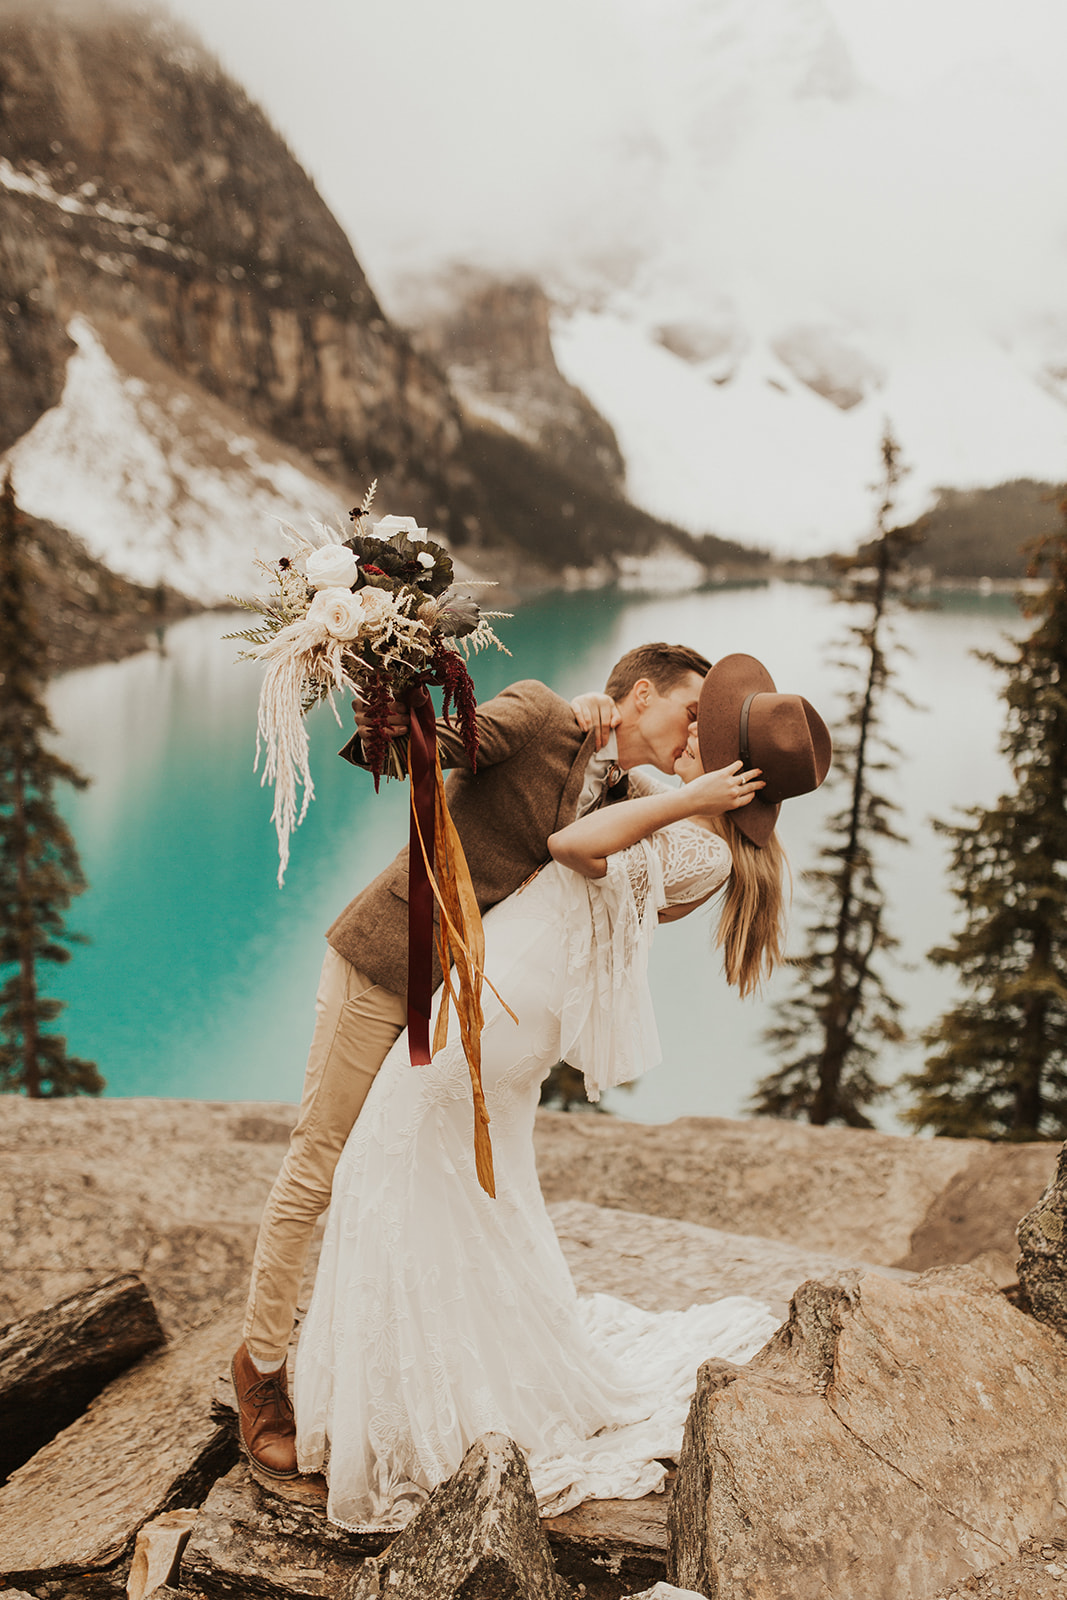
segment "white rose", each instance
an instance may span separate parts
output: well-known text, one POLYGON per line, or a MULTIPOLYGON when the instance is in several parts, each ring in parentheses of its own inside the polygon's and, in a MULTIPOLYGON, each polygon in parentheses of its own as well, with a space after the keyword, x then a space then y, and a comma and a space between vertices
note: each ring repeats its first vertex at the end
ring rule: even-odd
POLYGON ((319 588, 307 612, 307 621, 319 624, 332 636, 341 639, 350 639, 356 636, 365 620, 362 594, 369 592, 355 593, 340 587, 319 588))
POLYGON ((434 556, 427 551, 423 551, 418 554, 417 559, 418 563, 425 569, 432 569, 435 564, 434 556))
POLYGON ((318 590, 337 587, 349 588, 355 582, 358 570, 358 561, 353 552, 343 545, 328 544, 312 552, 306 560, 305 568, 308 581, 318 590))
POLYGON ((387 614, 396 611, 392 595, 386 591, 369 586, 358 591, 358 597, 362 604, 364 620, 371 625, 379 624, 387 614))
POLYGON ((371 530, 374 536, 384 540, 389 538, 398 533, 404 533, 410 540, 426 536, 427 529, 418 527, 415 518, 408 516, 400 517, 393 515, 387 515, 379 520, 371 530))

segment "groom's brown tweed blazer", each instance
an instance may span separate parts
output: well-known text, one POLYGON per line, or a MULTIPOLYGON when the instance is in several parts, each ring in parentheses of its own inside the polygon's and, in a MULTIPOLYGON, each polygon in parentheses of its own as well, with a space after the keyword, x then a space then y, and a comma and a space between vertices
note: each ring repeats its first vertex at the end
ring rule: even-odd
MULTIPOLYGON (((524 680, 510 686, 478 708, 480 740, 476 773, 472 773, 457 730, 438 719, 437 728, 442 765, 453 768, 446 783, 449 809, 462 839, 480 908, 483 912, 508 896, 548 859, 547 837, 574 818, 594 740, 593 734, 583 735, 569 703, 537 680, 524 680)), ((407 992, 407 849, 347 906, 326 933, 329 944, 376 984, 400 996, 407 992)), ((340 753, 358 765, 364 765, 358 737, 340 753)), ((441 973, 435 950, 433 984, 440 984, 441 973)), ((622 798, 627 790, 621 784, 611 798, 622 798)))

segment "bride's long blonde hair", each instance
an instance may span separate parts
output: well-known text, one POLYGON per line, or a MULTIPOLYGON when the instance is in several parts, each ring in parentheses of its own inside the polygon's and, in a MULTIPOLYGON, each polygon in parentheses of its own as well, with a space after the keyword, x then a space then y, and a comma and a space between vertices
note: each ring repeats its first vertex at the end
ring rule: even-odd
POLYGON ((791 881, 787 857, 774 832, 765 846, 757 847, 736 827, 728 814, 708 819, 730 848, 733 865, 720 912, 716 943, 723 949, 726 980, 745 997, 761 988, 762 983, 784 959, 786 898, 785 881, 791 881))

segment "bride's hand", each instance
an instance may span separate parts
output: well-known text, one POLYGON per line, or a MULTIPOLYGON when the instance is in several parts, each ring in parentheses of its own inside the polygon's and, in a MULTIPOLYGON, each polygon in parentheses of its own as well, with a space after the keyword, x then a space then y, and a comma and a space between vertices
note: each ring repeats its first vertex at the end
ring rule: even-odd
POLYGON ((615 702, 606 694, 595 692, 587 692, 574 697, 570 703, 579 726, 584 732, 595 731, 595 748, 598 752, 604 746, 613 728, 617 726, 621 719, 615 702))
POLYGON ((718 816, 748 804, 765 785, 760 776, 761 769, 755 768, 743 770, 743 763, 739 760, 722 769, 696 777, 683 788, 690 815, 718 816))

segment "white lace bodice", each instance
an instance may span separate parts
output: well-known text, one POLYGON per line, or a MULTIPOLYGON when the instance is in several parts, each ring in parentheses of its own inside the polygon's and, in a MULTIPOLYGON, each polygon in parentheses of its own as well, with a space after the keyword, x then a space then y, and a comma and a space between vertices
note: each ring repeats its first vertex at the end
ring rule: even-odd
POLYGON ((729 848, 724 839, 692 819, 684 819, 653 835, 650 841, 660 859, 663 875, 663 899, 659 908, 699 901, 722 886, 729 876, 732 864, 729 848))
MULTIPOLYGON (((732 869, 732 860, 726 840, 693 818, 684 818, 655 833, 647 840, 620 853, 616 859, 626 865, 639 910, 642 915, 651 884, 643 859, 648 848, 654 851, 661 870, 661 895, 656 909, 703 900, 725 883, 732 869)), ((643 771, 641 778, 641 794, 668 793, 673 787, 643 771)))

